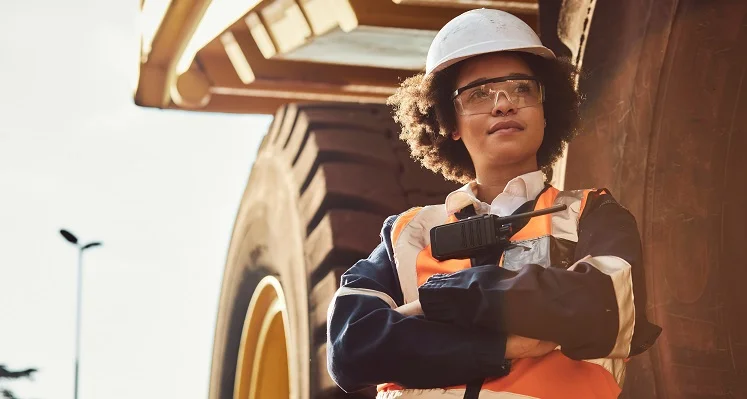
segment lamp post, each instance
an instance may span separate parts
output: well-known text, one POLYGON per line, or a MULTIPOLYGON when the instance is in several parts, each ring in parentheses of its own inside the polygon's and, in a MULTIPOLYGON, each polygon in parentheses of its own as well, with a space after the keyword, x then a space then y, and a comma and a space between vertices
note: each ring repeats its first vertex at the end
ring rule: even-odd
POLYGON ((59 232, 66 240, 77 247, 78 249, 77 291, 76 318, 75 351, 75 369, 74 392, 74 399, 78 398, 79 366, 80 341, 81 309, 82 287, 82 264, 83 252, 87 249, 102 245, 102 243, 96 241, 81 245, 81 244, 76 236, 67 230, 61 229, 59 232))

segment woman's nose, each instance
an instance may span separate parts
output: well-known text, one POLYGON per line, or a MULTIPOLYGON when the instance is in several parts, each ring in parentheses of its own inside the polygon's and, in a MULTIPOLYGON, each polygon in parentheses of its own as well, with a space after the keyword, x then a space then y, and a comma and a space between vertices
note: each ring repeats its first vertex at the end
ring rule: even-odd
POLYGON ((516 107, 509 99, 507 94, 503 91, 499 91, 496 95, 496 101, 493 108, 491 113, 493 116, 504 115, 512 114, 516 112, 516 107))

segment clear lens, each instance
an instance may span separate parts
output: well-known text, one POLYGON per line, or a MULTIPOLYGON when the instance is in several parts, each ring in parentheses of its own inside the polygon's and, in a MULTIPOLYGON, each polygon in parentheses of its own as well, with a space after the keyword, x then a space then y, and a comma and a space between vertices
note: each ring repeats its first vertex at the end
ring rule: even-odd
POLYGON ((457 112, 463 115, 486 114, 490 114, 498 101, 501 95, 505 96, 511 104, 518 108, 530 107, 542 103, 543 99, 543 88, 541 84, 535 80, 522 80, 510 80, 499 82, 493 82, 474 87, 462 92, 454 99, 457 112))

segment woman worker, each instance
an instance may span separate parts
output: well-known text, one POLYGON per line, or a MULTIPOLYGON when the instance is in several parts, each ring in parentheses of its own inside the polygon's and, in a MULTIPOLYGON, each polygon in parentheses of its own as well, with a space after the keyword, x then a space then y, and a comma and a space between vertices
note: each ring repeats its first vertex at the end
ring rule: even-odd
POLYGON ((568 62, 556 59, 527 24, 510 14, 496 10, 479 9, 466 12, 445 25, 435 38, 428 53, 425 73, 405 80, 390 101, 413 157, 431 170, 466 185, 448 195, 442 204, 415 208, 387 219, 381 233, 382 242, 368 258, 358 262, 344 274, 328 313, 328 370, 338 385, 347 393, 377 384, 379 398, 479 397, 484 398, 616 398, 622 390, 626 358, 642 353, 654 343, 661 330, 645 318, 646 299, 641 244, 634 217, 605 190, 560 191, 550 185, 551 166, 577 131, 579 97, 573 86, 574 69, 568 62), (507 250, 468 259, 436 260, 431 250, 430 229, 480 214, 504 216, 547 208, 564 204, 566 209, 515 224, 507 250))

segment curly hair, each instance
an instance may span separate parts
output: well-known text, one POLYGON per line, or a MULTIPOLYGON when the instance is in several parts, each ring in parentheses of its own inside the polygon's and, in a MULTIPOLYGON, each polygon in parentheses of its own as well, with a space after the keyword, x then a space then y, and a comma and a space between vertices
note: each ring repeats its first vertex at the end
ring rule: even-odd
MULTIPOLYGON (((428 169, 441 174, 448 180, 465 183, 475 179, 476 173, 472 160, 462 140, 456 141, 450 139, 450 134, 456 130, 456 115, 451 95, 453 91, 459 63, 427 77, 422 73, 405 80, 387 102, 394 109, 394 118, 402 127, 400 138, 408 144, 412 157, 428 169)), ((539 77, 545 87, 546 97, 543 105, 546 122, 543 141, 537 152, 538 165, 549 181, 552 177, 552 165, 562 154, 564 146, 578 133, 580 97, 573 84, 578 71, 571 63, 564 59, 546 59, 532 54, 516 52, 528 65, 535 75, 539 77)))

